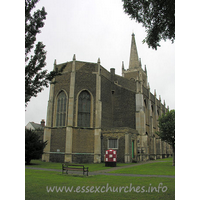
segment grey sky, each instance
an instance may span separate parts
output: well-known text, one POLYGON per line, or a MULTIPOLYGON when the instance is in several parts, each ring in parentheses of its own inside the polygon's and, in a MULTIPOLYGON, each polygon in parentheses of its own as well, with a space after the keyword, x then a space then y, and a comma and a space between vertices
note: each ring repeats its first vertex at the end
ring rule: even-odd
MULTIPOLYGON (((154 89, 156 89, 157 97, 161 94, 161 101, 165 100, 170 109, 175 109, 175 44, 173 44, 169 41, 161 42, 161 47, 156 51, 149 48, 146 44, 142 44, 142 40, 146 37, 145 29, 139 24, 129 18, 124 12, 121 0, 46 0, 42 0, 37 4, 37 8, 44 6, 47 13, 47 18, 45 22, 45 26, 41 29, 41 33, 37 37, 38 41, 42 41, 46 46, 47 55, 46 64, 47 62, 46 69, 49 71, 53 69, 54 58, 57 60, 57 64, 66 62, 72 60, 73 54, 76 54, 76 59, 81 61, 96 62, 100 57, 101 65, 109 71, 111 68, 115 68, 118 75, 121 75, 122 60, 124 61, 125 69, 128 69, 129 62, 131 39, 131 35, 134 30, 138 54, 141 59, 143 69, 145 64, 147 68, 148 80, 152 93, 154 93, 154 89)), ((46 119, 46 115, 49 92, 49 88, 48 88, 39 93, 36 98, 32 98, 26 109, 25 118, 25 124, 31 121, 38 123, 43 119, 46 119)))

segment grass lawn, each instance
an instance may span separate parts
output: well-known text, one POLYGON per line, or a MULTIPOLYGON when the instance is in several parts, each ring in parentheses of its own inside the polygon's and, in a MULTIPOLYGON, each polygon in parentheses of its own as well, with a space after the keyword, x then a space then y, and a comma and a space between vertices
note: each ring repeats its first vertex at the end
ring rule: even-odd
MULTIPOLYGON (((61 166, 62 163, 47 162, 43 162, 40 160, 32 160, 31 163, 31 165, 27 165, 25 166, 32 167, 44 168, 53 169, 60 169, 60 171, 62 167, 61 166)), ((95 164, 91 163, 87 164, 84 163, 83 165, 86 167, 89 167, 89 172, 97 171, 102 170, 108 169, 112 167, 105 167, 105 163, 99 163, 95 164)), ((129 164, 123 163, 117 163, 117 167, 129 165, 134 163, 127 163, 129 164)))
POLYGON ((148 199, 152 200, 156 199, 169 200, 175 199, 175 179, 170 178, 138 177, 109 176, 100 175, 94 176, 81 176, 63 175, 59 172, 37 170, 25 169, 25 186, 26 184, 25 193, 26 200, 56 200, 54 199, 64 200, 93 199, 98 200, 103 199, 107 200, 122 199, 135 199, 144 200, 148 199), (72 191, 70 192, 65 191, 69 186, 72 191), (59 186, 63 191, 56 191, 59 186), (159 183, 162 188, 160 188, 158 193, 158 187, 159 183), (51 188, 52 192, 46 190, 51 188))
POLYGON ((110 173, 115 173, 132 174, 139 174, 156 175, 175 175, 175 168, 176 167, 172 166, 172 162, 154 162, 156 163, 151 163, 135 166, 133 166, 129 168, 127 168, 116 170, 109 172, 110 173))

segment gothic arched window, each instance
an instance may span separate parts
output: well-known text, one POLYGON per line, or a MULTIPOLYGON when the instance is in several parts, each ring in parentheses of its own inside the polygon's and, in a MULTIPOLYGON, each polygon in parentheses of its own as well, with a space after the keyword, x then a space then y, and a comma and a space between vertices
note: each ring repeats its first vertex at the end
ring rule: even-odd
POLYGON ((87 91, 82 91, 79 96, 78 101, 78 126, 81 127, 90 127, 90 115, 91 101, 91 97, 89 92, 87 91))
POLYGON ((67 100, 66 95, 63 91, 59 93, 57 100, 57 105, 56 120, 56 126, 65 126, 66 112, 66 102, 67 100))

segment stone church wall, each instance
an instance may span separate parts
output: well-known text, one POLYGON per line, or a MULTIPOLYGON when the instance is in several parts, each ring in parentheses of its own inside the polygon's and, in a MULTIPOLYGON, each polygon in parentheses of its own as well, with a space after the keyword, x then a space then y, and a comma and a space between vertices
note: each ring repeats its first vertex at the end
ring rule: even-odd
POLYGON ((66 133, 66 129, 65 127, 63 128, 54 128, 52 129, 51 138, 51 152, 57 152, 57 149, 61 150, 59 151, 61 152, 65 152, 65 145, 66 133))
POLYGON ((106 78, 103 75, 101 78, 102 85, 101 83, 101 91, 102 109, 102 121, 101 123, 102 127, 112 127, 113 125, 113 108, 114 110, 112 103, 112 94, 111 81, 106 78))
MULTIPOLYGON (((126 127, 135 128, 135 93, 132 91, 125 88, 132 87, 128 84, 126 84, 126 81, 122 82, 120 78, 119 80, 124 84, 123 86, 119 85, 118 84, 107 79, 106 77, 102 76, 101 80, 102 82, 101 88, 102 94, 101 93, 102 107, 102 128, 107 127, 126 127)), ((118 77, 119 78, 118 76, 114 76, 114 78, 118 77)), ((127 80, 127 82, 131 82, 129 81, 127 80)))
POLYGON ((54 97, 56 97, 56 95, 62 90, 60 89, 64 89, 67 93, 69 95, 70 79, 70 73, 65 73, 61 75, 56 77, 55 80, 56 82, 54 90, 54 97))
MULTIPOLYGON (((95 125, 95 106, 96 88, 96 74, 92 74, 92 71, 95 70, 95 66, 91 64, 89 64, 89 66, 85 65, 77 71, 76 72, 75 78, 76 80, 75 84, 74 105, 74 113, 76 113, 76 109, 77 99, 78 101, 77 96, 79 92, 85 89, 92 93, 93 99, 93 111, 92 109, 91 113, 94 117, 93 118, 93 128, 95 125), (91 65, 92 65, 90 69, 89 67, 91 65), (84 68, 85 70, 82 69, 84 68)), ((74 124, 76 124, 75 119, 76 121, 76 117, 74 115, 74 124)))
POLYGON ((88 129, 74 128, 73 130, 72 149, 72 162, 77 163, 92 163, 94 160, 94 129, 88 129))
POLYGON ((118 139, 118 149, 114 149, 117 151, 117 162, 124 162, 125 148, 125 137, 124 133, 115 133, 109 132, 111 133, 107 133, 103 134, 103 146, 104 152, 101 153, 105 154, 105 151, 108 150, 108 140, 111 139, 118 139))
POLYGON ((51 138, 51 146, 50 150, 52 153, 50 155, 50 161, 53 162, 63 162, 64 158, 65 147, 66 133, 66 128, 64 127, 62 128, 54 128, 52 129, 51 138))
POLYGON ((126 89, 121 87, 116 86, 114 87, 113 102, 114 106, 113 119, 113 123, 114 127, 128 127, 136 129, 135 128, 135 93, 126 89))
POLYGON ((46 154, 50 154, 50 158, 46 156, 44 160, 55 162, 61 162, 65 161, 77 163, 87 163, 103 161, 104 154, 108 147, 108 143, 109 139, 117 139, 117 162, 129 162, 142 160, 140 153, 147 155, 144 160, 158 158, 160 158, 170 151, 164 143, 161 143, 160 139, 152 138, 157 128, 157 117, 165 112, 165 105, 163 105, 156 99, 156 95, 150 94, 145 81, 145 87, 140 84, 141 80, 134 81, 135 75, 139 75, 138 73, 126 72, 124 78, 115 74, 115 70, 113 67, 109 72, 100 65, 100 61, 97 63, 89 63, 73 60, 73 62, 67 62, 53 67, 63 68, 63 74, 59 76, 55 77, 55 84, 51 88, 49 107, 49 116, 48 126, 44 138, 50 138, 51 143, 46 150, 46 154), (82 90, 87 90, 91 95, 90 128, 77 127, 78 113, 78 96, 82 90), (62 89, 67 93, 66 112, 66 127, 55 127, 56 123, 56 111, 55 109, 57 96, 62 89), (136 112, 136 97, 140 96, 141 114, 138 114, 140 110, 136 112), (138 116, 138 121, 142 120, 145 122, 140 126, 136 126, 136 119, 138 116), (143 139, 141 141, 142 146, 138 143, 139 133, 142 135, 143 139), (69 105, 69 95, 71 96, 69 105))
POLYGON ((73 131, 72 148, 72 153, 94 153, 94 129, 88 129, 74 128, 73 131))

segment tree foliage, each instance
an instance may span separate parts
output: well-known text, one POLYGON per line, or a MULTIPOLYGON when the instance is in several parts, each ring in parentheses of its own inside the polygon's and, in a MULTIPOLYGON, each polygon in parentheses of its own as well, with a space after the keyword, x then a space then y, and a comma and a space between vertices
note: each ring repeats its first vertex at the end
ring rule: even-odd
POLYGON ((46 55, 45 46, 40 40, 35 46, 36 38, 37 34, 41 32, 41 30, 40 30, 44 25, 44 21, 46 18, 47 13, 46 12, 44 7, 40 10, 38 9, 37 11, 33 12, 35 5, 39 0, 25 0, 25 105, 26 107, 29 101, 30 101, 31 97, 36 97, 38 93, 42 91, 44 87, 48 87, 48 83, 53 79, 55 75, 58 75, 58 71, 52 71, 48 74, 47 70, 43 69, 46 65, 46 55))
POLYGON ((174 42, 175 38, 175 0, 123 0, 123 4, 124 12, 126 13, 133 19, 140 23, 145 27, 147 34, 146 38, 142 41, 147 43, 149 47, 153 47, 152 48, 157 50, 157 47, 161 45, 159 43, 162 39, 164 40, 168 39, 174 42))
POLYGON ((29 129, 26 129, 25 132, 25 160, 28 165, 32 159, 39 159, 43 153, 43 151, 46 145, 47 145, 47 141, 43 142, 40 140, 40 136, 35 133, 36 132, 29 129))
MULTIPOLYGON (((161 140, 162 140, 170 144, 172 147, 174 155, 175 155, 175 110, 170 110, 172 111, 168 111, 165 115, 163 115, 158 119, 159 123, 158 128, 159 126, 159 131, 156 133, 160 136, 161 140)), ((175 156, 173 160, 175 166, 175 156)))
POLYGON ((48 86, 48 81, 46 80, 47 70, 43 70, 46 64, 45 62, 46 56, 46 51, 44 50, 45 46, 42 42, 39 42, 35 45, 34 45, 36 41, 36 35, 41 32, 40 30, 44 25, 44 21, 46 18, 47 12, 46 14, 44 6, 41 10, 36 11, 32 14, 31 12, 38 0, 25 0, 25 104, 27 107, 27 104, 30 100, 32 96, 36 97, 38 92, 42 92, 43 86, 48 86), (35 47, 34 51, 34 55, 31 55, 31 50, 35 47))

